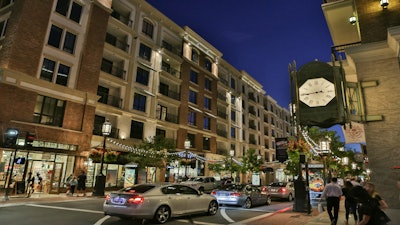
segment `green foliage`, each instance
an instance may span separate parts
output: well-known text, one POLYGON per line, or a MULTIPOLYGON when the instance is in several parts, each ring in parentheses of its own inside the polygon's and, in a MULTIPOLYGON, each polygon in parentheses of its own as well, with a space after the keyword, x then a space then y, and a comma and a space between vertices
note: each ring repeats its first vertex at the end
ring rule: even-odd
POLYGON ((257 159, 258 154, 255 154, 256 150, 254 149, 248 149, 242 159, 242 163, 243 163, 241 167, 239 167, 239 171, 243 173, 250 172, 259 172, 260 170, 260 166, 261 166, 263 162, 261 159, 257 159))

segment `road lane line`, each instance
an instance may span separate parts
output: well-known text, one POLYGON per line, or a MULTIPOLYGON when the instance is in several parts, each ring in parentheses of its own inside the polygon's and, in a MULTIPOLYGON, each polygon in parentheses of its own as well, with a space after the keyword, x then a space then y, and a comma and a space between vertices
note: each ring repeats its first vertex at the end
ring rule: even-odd
POLYGON ((275 215, 275 214, 284 212, 292 209, 293 208, 291 205, 290 207, 284 208, 279 210, 275 212, 272 212, 268 213, 255 217, 250 218, 245 220, 240 221, 236 223, 230 224, 233 225, 241 225, 246 224, 250 222, 264 218, 265 218, 275 215))
POLYGON ((106 215, 108 216, 105 216, 96 222, 94 225, 100 225, 105 221, 111 217, 112 216, 106 215))
POLYGON ((197 225, 197 224, 202 225, 220 225, 222 224, 214 223, 204 222, 198 221, 194 221, 193 219, 193 221, 182 219, 176 219, 175 221, 186 223, 196 224, 197 225))
POLYGON ((236 222, 230 218, 226 213, 226 210, 224 209, 220 209, 221 216, 226 220, 231 223, 232 223, 236 222))
POLYGON ((53 209, 67 210, 72 211, 84 212, 100 214, 104 214, 104 212, 102 211, 89 210, 83 209, 77 209, 64 207, 52 206, 43 205, 35 204, 26 204, 26 206, 37 207, 53 209))

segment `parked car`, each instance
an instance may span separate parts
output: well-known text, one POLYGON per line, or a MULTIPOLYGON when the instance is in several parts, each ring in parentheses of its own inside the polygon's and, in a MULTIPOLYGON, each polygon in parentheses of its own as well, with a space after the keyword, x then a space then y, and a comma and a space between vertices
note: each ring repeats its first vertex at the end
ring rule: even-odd
POLYGON ((259 187, 251 185, 241 184, 228 184, 218 189, 211 191, 211 195, 215 196, 217 200, 220 205, 224 204, 229 205, 237 205, 241 206, 245 208, 250 208, 255 205, 262 205, 266 204, 267 205, 271 204, 271 197, 268 192, 266 187, 259 187))
POLYGON ((208 193, 219 186, 219 182, 213 177, 207 176, 196 176, 198 177, 194 177, 190 178, 186 181, 181 182, 181 184, 184 184, 197 189, 198 190, 202 192, 208 192, 208 193))
POLYGON ((169 183, 167 184, 140 184, 125 188, 107 195, 103 205, 104 215, 116 216, 121 218, 144 219, 153 219, 158 223, 162 224, 168 221, 170 217, 174 217, 191 214, 204 213, 211 215, 215 215, 218 210, 218 203, 215 197, 207 194, 203 194, 197 190, 186 185, 169 183))
POLYGON ((294 185, 293 182, 273 182, 268 185, 268 190, 272 198, 288 199, 286 200, 291 201, 294 199, 295 195, 294 185))

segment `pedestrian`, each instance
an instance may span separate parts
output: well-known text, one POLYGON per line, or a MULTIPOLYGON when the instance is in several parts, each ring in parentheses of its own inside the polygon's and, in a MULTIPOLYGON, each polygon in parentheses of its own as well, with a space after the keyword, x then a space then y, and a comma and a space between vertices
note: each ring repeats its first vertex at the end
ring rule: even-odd
POLYGON ((66 194, 69 195, 71 191, 70 184, 70 182, 74 176, 73 174, 70 174, 67 178, 65 182, 65 184, 67 188, 66 194))
POLYGON ((30 172, 28 173, 27 184, 27 197, 29 198, 34 191, 34 185, 35 179, 33 175, 32 176, 32 172, 30 172))
POLYGON ((342 189, 343 195, 345 198, 345 219, 346 217, 345 223, 346 225, 348 224, 349 214, 352 213, 354 217, 354 218, 356 225, 358 221, 357 210, 357 202, 352 195, 351 191, 353 187, 353 185, 351 181, 346 181, 344 184, 344 188, 342 189))
POLYGON ((381 210, 377 201, 377 200, 372 197, 364 187, 360 186, 354 186, 351 192, 352 192, 353 197, 359 202, 359 209, 362 215, 360 219, 360 222, 356 225, 386 225, 390 220, 390 218, 381 210))
POLYGON ((86 176, 84 171, 82 171, 80 175, 78 177, 77 191, 78 191, 77 195, 79 196, 79 193, 82 192, 84 197, 85 195, 86 197, 86 190, 85 192, 86 186, 86 176))
POLYGON ((388 208, 388 206, 384 199, 382 198, 376 190, 375 186, 372 182, 368 182, 365 184, 365 188, 372 198, 373 198, 378 202, 380 209, 384 209, 388 208))
POLYGON ((76 177, 74 175, 69 182, 70 188, 70 195, 73 196, 75 191, 76 185, 78 185, 78 181, 76 177))
POLYGON ((324 189, 320 200, 320 202, 322 198, 326 199, 327 205, 327 210, 331 223, 331 225, 336 225, 338 220, 340 197, 343 195, 341 187, 338 185, 336 177, 332 177, 334 178, 331 178, 331 183, 327 184, 324 189), (333 208, 333 212, 332 214, 332 210, 333 208))
POLYGON ((38 180, 37 187, 38 191, 41 192, 42 190, 42 183, 43 179, 39 172, 38 171, 36 175, 38 180))

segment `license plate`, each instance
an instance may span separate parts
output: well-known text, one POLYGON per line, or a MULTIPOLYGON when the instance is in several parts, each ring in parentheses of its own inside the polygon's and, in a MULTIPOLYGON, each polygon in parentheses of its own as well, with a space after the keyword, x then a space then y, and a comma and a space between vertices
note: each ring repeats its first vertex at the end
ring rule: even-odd
POLYGON ((125 204, 126 200, 125 198, 122 198, 118 196, 119 197, 116 197, 112 198, 112 203, 115 204, 121 204, 119 205, 124 204, 125 204))

